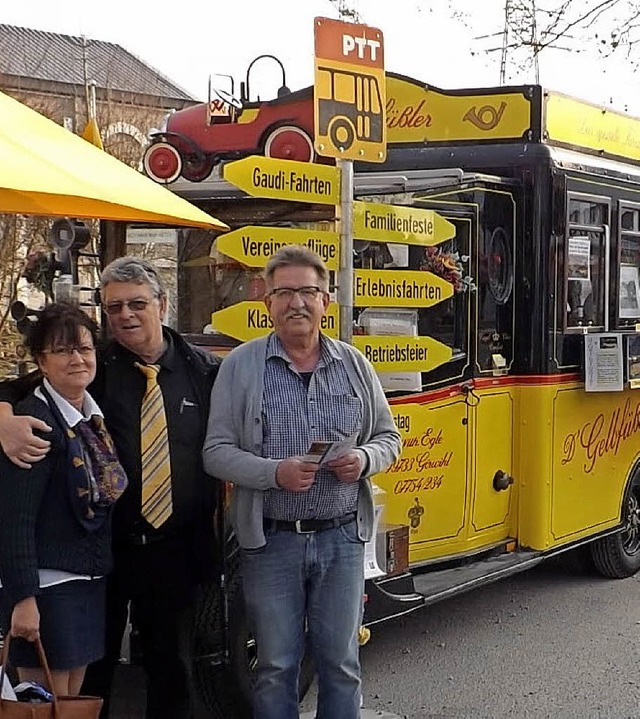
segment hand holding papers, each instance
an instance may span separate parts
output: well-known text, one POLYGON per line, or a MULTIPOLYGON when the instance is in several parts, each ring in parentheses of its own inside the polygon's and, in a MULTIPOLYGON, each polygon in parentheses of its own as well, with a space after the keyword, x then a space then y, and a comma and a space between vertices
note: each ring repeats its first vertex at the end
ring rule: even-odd
POLYGON ((307 453, 302 458, 303 461, 310 462, 323 465, 345 454, 356 446, 357 437, 357 432, 343 440, 337 441, 312 441, 307 453))
POLYGON ((341 482, 354 482, 360 478, 364 463, 364 458, 361 452, 355 449, 357 442, 357 432, 342 441, 326 442, 320 441, 312 442, 308 452, 302 459, 307 462, 312 462, 331 470, 341 482))

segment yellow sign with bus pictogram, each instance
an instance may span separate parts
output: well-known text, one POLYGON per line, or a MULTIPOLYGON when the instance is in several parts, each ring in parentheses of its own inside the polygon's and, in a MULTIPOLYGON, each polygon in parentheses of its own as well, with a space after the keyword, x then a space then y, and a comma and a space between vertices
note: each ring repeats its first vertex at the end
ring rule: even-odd
POLYGON ((386 158, 385 86, 383 33, 379 29, 365 25, 348 23, 318 16, 314 21, 315 54, 314 107, 315 135, 315 149, 320 155, 334 158, 378 162, 384 162, 386 158))

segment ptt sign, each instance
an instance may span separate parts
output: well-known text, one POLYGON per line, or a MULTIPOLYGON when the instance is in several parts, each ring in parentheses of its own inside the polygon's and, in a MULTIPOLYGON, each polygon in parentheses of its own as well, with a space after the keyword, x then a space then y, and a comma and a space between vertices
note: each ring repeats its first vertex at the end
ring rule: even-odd
POLYGON ((378 52, 382 46, 380 41, 364 37, 361 37, 343 33, 342 38, 342 53, 346 61, 354 52, 359 61, 364 60, 369 56, 372 62, 376 63, 378 52))
POLYGON ((338 158, 376 162, 383 162, 386 158, 386 142, 384 52, 383 35, 379 29, 364 25, 357 25, 325 18, 315 18, 315 72, 314 95, 315 129, 315 150, 321 155, 338 158))

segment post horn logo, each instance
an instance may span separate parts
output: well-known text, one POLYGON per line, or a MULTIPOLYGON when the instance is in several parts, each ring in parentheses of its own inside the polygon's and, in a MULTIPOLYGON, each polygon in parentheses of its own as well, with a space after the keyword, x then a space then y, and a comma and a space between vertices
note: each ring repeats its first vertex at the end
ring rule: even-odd
POLYGON ((507 106, 506 102, 502 101, 498 109, 491 105, 484 105, 477 109, 475 105, 469 109, 462 119, 468 121, 478 128, 486 131, 494 129, 499 123, 507 106))

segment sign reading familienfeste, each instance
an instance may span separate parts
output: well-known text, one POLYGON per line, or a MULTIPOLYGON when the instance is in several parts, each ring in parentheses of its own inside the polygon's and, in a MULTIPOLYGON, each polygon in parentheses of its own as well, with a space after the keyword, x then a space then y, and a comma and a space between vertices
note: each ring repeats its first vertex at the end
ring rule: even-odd
POLYGON ((452 355, 451 348, 430 337, 396 336, 353 335, 353 343, 373 365, 378 372, 396 372, 429 371, 443 364, 451 359, 452 355))
POLYGON ((335 205, 340 203, 340 171, 337 167, 256 156, 251 156, 223 165, 223 178, 251 196, 265 198, 335 205))
POLYGON ((414 207, 355 201, 354 204, 353 233, 356 238, 378 241, 426 246, 433 246, 455 237, 456 231, 455 225, 434 211, 414 207))
MULTIPOLYGON (((243 301, 222 310, 212 313, 211 322, 213 329, 230 337, 243 341, 251 340, 265 335, 273 330, 273 323, 264 302, 259 301, 243 301)), ((321 328, 328 336, 338 338, 338 305, 330 304, 326 313, 322 319, 321 328)))
POLYGON ((306 229, 252 226, 247 226, 219 236, 216 241, 216 248, 226 255, 250 267, 265 267, 271 256, 283 246, 295 244, 306 246, 320 256, 330 270, 337 270, 339 263, 339 236, 337 232, 306 229))
POLYGON ((364 270, 356 269, 354 273, 354 305, 360 307, 376 306, 380 307, 429 307, 434 306, 452 297, 454 292, 452 284, 440 277, 427 271, 389 270, 364 270))

